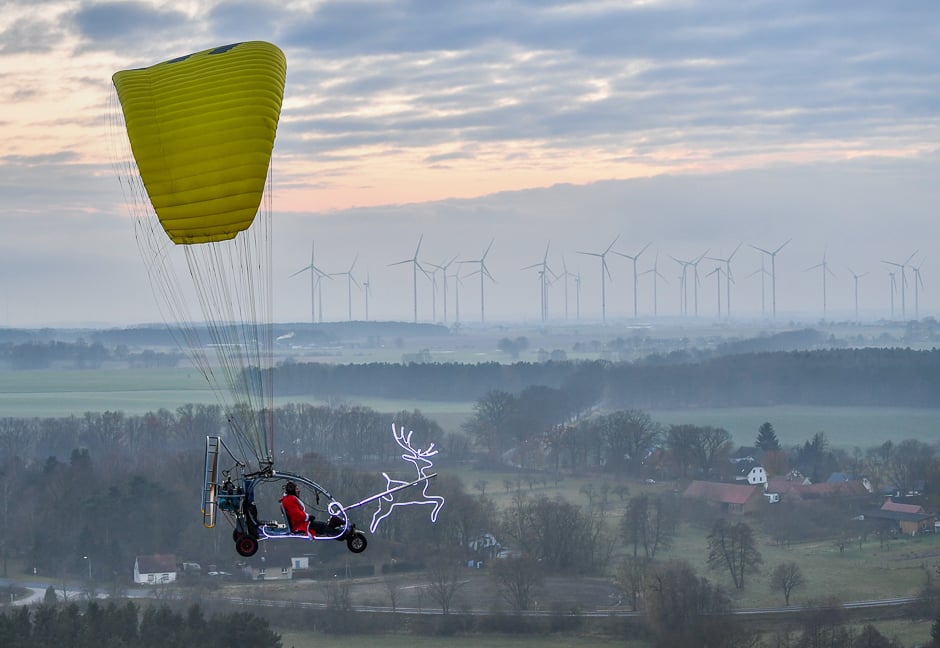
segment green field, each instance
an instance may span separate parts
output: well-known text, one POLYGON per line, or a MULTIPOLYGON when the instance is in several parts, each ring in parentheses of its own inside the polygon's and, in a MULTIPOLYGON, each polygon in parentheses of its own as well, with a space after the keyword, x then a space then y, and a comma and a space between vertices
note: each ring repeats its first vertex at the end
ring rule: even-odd
POLYGON ((881 444, 887 440, 898 441, 911 438, 930 443, 935 442, 940 431, 940 409, 879 407, 872 408, 800 406, 778 406, 719 409, 704 409, 673 411, 654 411, 650 413, 654 420, 664 424, 681 424, 685 423, 721 427, 729 431, 737 445, 753 445, 760 425, 766 421, 772 423, 782 446, 789 448, 811 439, 816 432, 824 432, 832 446, 847 448, 859 447, 863 449, 881 444))
MULTIPOLYGON (((141 414, 163 408, 173 411, 187 403, 216 403, 216 397, 197 370, 186 367, 173 369, 147 369, 109 368, 94 370, 59 369, 0 372, 0 415, 20 417, 61 417, 101 411, 122 411, 129 414, 141 414)), ((800 444, 823 431, 833 446, 868 448, 890 440, 896 441, 911 438, 933 443, 940 432, 940 409, 879 407, 863 408, 801 406, 778 406, 718 409, 660 410, 649 412, 654 420, 665 425, 685 423, 723 427, 729 431, 737 445, 752 445, 759 427, 766 420, 773 424, 779 439, 785 448, 800 444)), ((441 424, 446 431, 455 431, 472 413, 473 402, 452 402, 363 398, 325 399, 292 397, 278 399, 276 403, 303 402, 319 404, 343 402, 368 406, 382 413, 418 409, 441 424)))

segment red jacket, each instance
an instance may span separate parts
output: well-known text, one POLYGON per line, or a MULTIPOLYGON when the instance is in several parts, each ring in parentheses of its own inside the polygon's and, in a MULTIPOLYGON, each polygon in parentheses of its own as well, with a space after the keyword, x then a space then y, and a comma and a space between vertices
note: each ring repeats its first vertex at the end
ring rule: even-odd
POLYGON ((279 500, 283 511, 287 519, 292 533, 313 533, 309 528, 309 516, 306 511, 303 503, 297 496, 286 494, 279 500))

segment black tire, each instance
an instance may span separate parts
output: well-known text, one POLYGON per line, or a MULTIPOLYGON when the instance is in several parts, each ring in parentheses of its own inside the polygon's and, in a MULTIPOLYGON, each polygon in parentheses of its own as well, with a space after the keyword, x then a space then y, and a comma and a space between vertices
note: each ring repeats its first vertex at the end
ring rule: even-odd
POLYGON ((257 552, 259 545, 258 540, 246 535, 242 535, 235 541, 235 547, 238 554, 244 557, 251 557, 257 552))
POLYGON ((356 531, 347 538, 347 545, 349 550, 353 553, 361 553, 366 550, 368 543, 366 536, 360 531, 356 531))
POLYGON ((237 529, 233 529, 232 534, 233 541, 237 543, 241 535, 241 534, 237 529))

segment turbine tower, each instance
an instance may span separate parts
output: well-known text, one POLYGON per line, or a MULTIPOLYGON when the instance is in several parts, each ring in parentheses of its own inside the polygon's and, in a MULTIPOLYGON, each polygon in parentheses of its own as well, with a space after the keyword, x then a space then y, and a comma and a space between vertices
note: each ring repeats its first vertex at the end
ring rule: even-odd
POLYGON ((576 288, 576 319, 580 321, 580 313, 581 291, 581 276, 579 271, 578 273, 574 275, 574 279, 576 288))
POLYGON ((686 316, 688 311, 687 286, 687 271, 692 261, 686 261, 670 255, 671 260, 672 259, 681 266, 681 273, 679 277, 680 314, 686 316))
POLYGON ((475 260, 463 260, 458 263, 475 263, 479 265, 479 269, 471 273, 471 275, 479 273, 480 277, 480 303, 481 323, 485 322, 484 280, 484 278, 488 278, 495 284, 495 280, 490 273, 485 264, 485 260, 495 240, 491 238, 491 241, 479 259, 475 260))
POLYGON ((858 295, 859 297, 859 279, 865 276, 869 273, 867 272, 859 274, 855 273, 852 269, 847 267, 847 268, 852 275, 854 280, 854 299, 855 317, 855 321, 858 322, 859 320, 858 295))
POLYGON ((364 297, 364 305, 365 321, 369 321, 369 296, 371 292, 371 283, 369 273, 367 273, 366 278, 363 282, 362 286, 364 297))
POLYGON ((897 291, 896 283, 896 279, 895 272, 889 271, 890 285, 890 314, 892 321, 895 316, 895 303, 894 296, 897 291))
POLYGON ((352 295, 351 291, 352 285, 355 283, 357 287, 361 287, 358 281, 353 277, 352 272, 358 259, 358 253, 354 259, 354 260, 347 271, 333 274, 332 276, 343 276, 347 277, 347 286, 348 320, 352 322, 352 295))
POLYGON ((322 308, 322 290, 320 283, 323 278, 330 278, 330 276, 317 267, 314 260, 315 254, 315 240, 311 245, 311 259, 309 265, 289 275, 289 278, 293 277, 307 271, 311 271, 311 323, 317 323, 317 312, 318 306, 320 316, 319 320, 322 324, 323 317, 322 308))
POLYGON ((638 296, 637 298, 638 286, 637 261, 644 251, 649 247, 650 243, 648 243, 638 252, 632 256, 615 251, 613 252, 618 255, 631 260, 633 265, 633 285, 634 319, 638 319, 638 296))
MULTIPOLYGON (((434 268, 441 271, 443 278, 443 322, 446 324, 448 320, 447 300, 448 292, 448 277, 454 275, 448 275, 447 271, 451 264, 458 258, 455 256, 445 263, 439 264, 429 264, 434 268)), ((435 309, 435 319, 436 317, 436 307, 435 309)))
POLYGON ((766 275, 769 274, 765 267, 765 257, 761 255, 761 267, 756 270, 745 277, 746 279, 760 273, 761 277, 761 313, 762 317, 766 315, 766 275))
POLYGON ((549 274, 557 280, 558 276, 551 270, 547 264, 547 257, 549 250, 550 242, 546 247, 542 261, 522 268, 522 270, 526 270, 539 267, 538 276, 540 284, 540 307, 541 311, 540 315, 542 323, 546 321, 548 312, 547 303, 547 288, 550 283, 548 279, 549 274))
POLYGON ((653 267, 641 273, 641 276, 648 274, 653 274, 653 285, 654 317, 658 317, 658 278, 666 279, 658 270, 658 252, 654 261, 653 267))
POLYGON ((698 315, 698 299, 697 290, 700 283, 698 272, 698 265, 705 257, 708 251, 707 249, 703 254, 699 256, 696 260, 689 264, 693 267, 694 279, 694 284, 693 288, 694 298, 694 314, 697 319, 698 315))
POLYGON ((773 251, 766 250, 757 246, 751 245, 751 247, 770 257, 771 261, 771 278, 772 314, 772 318, 776 320, 776 284, 775 261, 777 254, 793 239, 789 239, 786 241, 773 251))
POLYGON ((565 319, 569 319, 569 299, 568 292, 569 278, 573 278, 575 276, 568 271, 564 256, 562 256, 563 272, 561 276, 564 280, 564 291, 565 313, 565 319))
POLYGON ((601 282, 602 322, 606 322, 606 280, 610 275, 606 260, 606 256, 617 241, 620 235, 617 236, 603 253, 583 252, 576 252, 580 254, 599 257, 601 261, 601 282))
POLYGON ((726 294, 726 317, 730 320, 731 314, 731 283, 733 283, 733 277, 731 267, 731 261, 743 243, 739 243, 731 254, 727 258, 713 257, 706 257, 707 259, 721 262, 725 264, 726 294))
POLYGON ((900 270, 900 286, 901 302, 902 320, 906 320, 906 278, 905 269, 910 262, 917 253, 916 249, 903 263, 899 263, 882 260, 883 263, 896 267, 900 270))
POLYGON ((822 268, 822 284, 823 306, 823 321, 825 321, 827 316, 827 274, 832 275, 834 278, 836 276, 833 271, 829 268, 826 257, 826 251, 824 250, 822 262, 805 269, 804 272, 818 268, 822 268))
POLYGON ((423 233, 419 238, 419 239, 415 252, 412 258, 389 264, 391 266, 409 263, 413 264, 413 284, 414 306, 414 322, 417 323, 418 319, 418 306, 417 283, 417 273, 419 269, 425 276, 428 276, 427 271, 423 268, 418 260, 418 256, 421 244, 423 240, 423 233))
POLYGON ((920 272, 920 266, 915 266, 911 266, 915 276, 914 280, 915 296, 915 320, 919 320, 919 288, 923 288, 924 284, 920 272))
POLYGON ((706 278, 714 274, 716 275, 717 310, 717 319, 721 320, 721 278, 723 271, 722 266, 716 266, 712 271, 706 274, 706 278))

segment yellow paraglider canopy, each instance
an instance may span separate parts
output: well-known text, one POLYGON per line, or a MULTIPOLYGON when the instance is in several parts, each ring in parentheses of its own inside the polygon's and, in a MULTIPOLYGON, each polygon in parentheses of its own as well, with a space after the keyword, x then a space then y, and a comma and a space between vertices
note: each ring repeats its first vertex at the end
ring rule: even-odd
POLYGON ((230 239, 250 226, 262 200, 282 102, 287 62, 279 47, 265 42, 245 42, 206 50, 144 68, 117 72, 112 78, 120 102, 133 155, 148 196, 164 230, 175 244, 203 243, 230 239))

